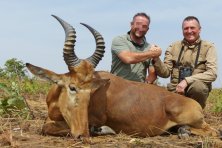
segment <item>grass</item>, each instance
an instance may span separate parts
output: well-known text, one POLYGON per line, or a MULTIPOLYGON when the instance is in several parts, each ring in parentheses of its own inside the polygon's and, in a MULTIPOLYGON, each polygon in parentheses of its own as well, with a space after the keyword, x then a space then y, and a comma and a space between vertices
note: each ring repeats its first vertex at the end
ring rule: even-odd
POLYGON ((213 113, 221 113, 222 111, 222 88, 218 89, 213 89, 209 95, 208 100, 212 105, 213 103, 211 110, 213 113))

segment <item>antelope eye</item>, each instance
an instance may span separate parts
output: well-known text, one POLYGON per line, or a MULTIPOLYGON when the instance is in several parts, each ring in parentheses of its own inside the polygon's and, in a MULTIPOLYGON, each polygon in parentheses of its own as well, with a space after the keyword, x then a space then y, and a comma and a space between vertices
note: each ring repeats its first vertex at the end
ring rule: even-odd
POLYGON ((76 90, 75 85, 71 84, 69 86, 70 91, 75 91, 76 93, 76 90))

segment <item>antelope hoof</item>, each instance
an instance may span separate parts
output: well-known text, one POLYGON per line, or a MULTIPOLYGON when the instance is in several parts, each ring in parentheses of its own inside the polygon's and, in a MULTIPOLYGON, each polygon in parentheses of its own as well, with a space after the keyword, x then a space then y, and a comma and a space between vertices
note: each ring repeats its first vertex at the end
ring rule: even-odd
POLYGON ((179 128, 178 131, 178 137, 181 139, 188 139, 191 134, 191 132, 189 126, 183 126, 179 128))
POLYGON ((92 127, 91 130, 90 129, 92 135, 112 135, 116 134, 115 131, 110 128, 111 127, 106 126, 102 126, 97 128, 96 127, 92 127))

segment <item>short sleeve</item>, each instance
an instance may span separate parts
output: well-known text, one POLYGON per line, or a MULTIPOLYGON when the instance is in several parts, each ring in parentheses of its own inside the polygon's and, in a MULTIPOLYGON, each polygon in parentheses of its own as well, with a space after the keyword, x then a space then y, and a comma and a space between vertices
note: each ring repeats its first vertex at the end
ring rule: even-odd
POLYGON ((116 53, 114 54, 119 54, 120 52, 124 50, 128 50, 126 43, 126 39, 120 36, 118 36, 113 39, 111 48, 112 52, 116 53))

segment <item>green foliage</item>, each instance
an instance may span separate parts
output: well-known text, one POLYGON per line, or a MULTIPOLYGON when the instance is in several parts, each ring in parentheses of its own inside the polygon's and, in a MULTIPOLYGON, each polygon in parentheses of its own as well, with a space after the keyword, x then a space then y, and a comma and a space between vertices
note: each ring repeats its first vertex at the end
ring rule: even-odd
POLYGON ((29 116, 30 112, 25 100, 22 94, 33 93, 31 94, 40 93, 44 93, 48 90, 49 86, 49 84, 47 85, 43 82, 34 78, 30 79, 26 76, 26 68, 24 63, 14 58, 13 59, 7 60, 4 66, 6 66, 4 68, 0 68, 0 116, 8 116, 13 117, 17 116, 21 117, 26 118, 29 116))
POLYGON ((5 66, 4 68, 0 68, 0 76, 11 78, 18 78, 20 79, 26 76, 25 74, 26 72, 25 67, 26 67, 24 63, 23 62, 16 59, 17 58, 14 58, 10 59, 6 61, 4 66, 5 66))
POLYGON ((212 108, 212 111, 217 113, 222 112, 222 88, 218 89, 213 89, 210 94, 208 99, 210 99, 208 100, 214 104, 212 108))
POLYGON ((44 94, 48 92, 46 91, 48 91, 50 86, 51 86, 51 84, 47 82, 39 80, 40 79, 36 79, 35 77, 31 79, 26 78, 21 85, 22 89, 22 92, 25 93, 31 94, 44 93, 44 94))
POLYGON ((18 86, 15 82, 11 82, 11 83, 8 87, 6 84, 2 83, 0 83, 0 88, 1 92, 0 99, 0 115, 3 116, 7 115, 12 116, 12 115, 14 116, 27 117, 28 113, 29 115, 28 109, 24 101, 24 99, 20 93, 20 90, 18 86))

